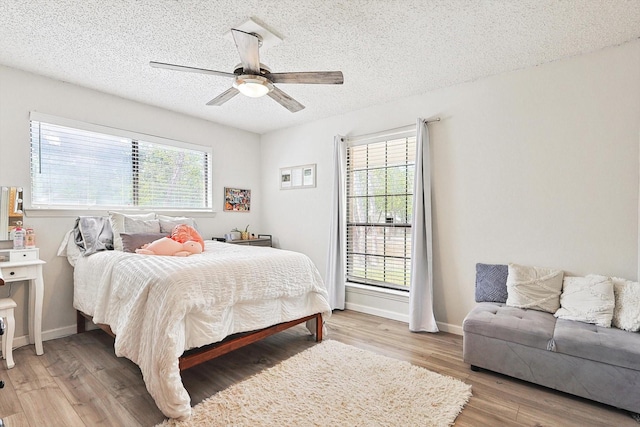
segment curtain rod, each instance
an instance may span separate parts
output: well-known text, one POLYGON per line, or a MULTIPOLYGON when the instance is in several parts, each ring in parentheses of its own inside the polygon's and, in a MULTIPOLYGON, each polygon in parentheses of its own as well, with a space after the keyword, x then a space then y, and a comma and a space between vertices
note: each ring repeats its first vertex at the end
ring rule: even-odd
MULTIPOLYGON (((396 135, 413 131, 417 128, 415 124, 411 124, 375 133, 360 135, 352 137, 345 137, 345 139, 351 143, 364 141, 377 138, 388 137, 392 137, 396 135)), ((427 124, 441 121, 440 116, 432 119, 424 120, 427 124)))

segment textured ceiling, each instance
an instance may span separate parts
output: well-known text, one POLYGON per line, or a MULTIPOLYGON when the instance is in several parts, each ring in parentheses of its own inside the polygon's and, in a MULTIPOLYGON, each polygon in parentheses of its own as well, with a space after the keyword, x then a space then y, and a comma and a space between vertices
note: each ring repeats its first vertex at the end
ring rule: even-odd
POLYGON ((640 37, 640 0, 482 0, 148 0, 0 0, 0 64, 32 72, 230 126, 261 133, 359 109, 494 74, 527 67, 621 43, 640 37), (229 78, 156 69, 147 64, 151 60, 231 72, 239 60, 235 47, 223 34, 251 17, 284 39, 282 43, 260 52, 262 61, 275 72, 341 70, 344 74, 345 85, 277 85, 307 107, 299 113, 291 113, 268 97, 253 99, 239 95, 219 108, 204 105, 232 85, 229 78))

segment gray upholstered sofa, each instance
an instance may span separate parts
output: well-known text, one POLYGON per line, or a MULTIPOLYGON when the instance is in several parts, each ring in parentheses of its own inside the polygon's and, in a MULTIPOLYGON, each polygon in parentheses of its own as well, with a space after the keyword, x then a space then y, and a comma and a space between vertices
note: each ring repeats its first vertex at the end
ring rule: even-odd
POLYGON ((482 368, 631 411, 640 414, 640 333, 630 332, 615 328, 607 328, 572 320, 558 319, 551 313, 508 306, 502 303, 480 302, 466 317, 463 324, 464 337, 463 348, 464 360, 474 370, 482 368))

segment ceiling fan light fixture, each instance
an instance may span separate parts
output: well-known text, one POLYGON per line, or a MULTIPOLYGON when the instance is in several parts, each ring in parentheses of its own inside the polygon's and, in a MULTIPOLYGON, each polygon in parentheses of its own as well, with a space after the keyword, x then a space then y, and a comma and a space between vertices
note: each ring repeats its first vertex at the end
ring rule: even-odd
POLYGON ((253 75, 240 75, 235 80, 233 86, 240 91, 243 95, 254 98, 261 97, 268 94, 273 88, 272 83, 267 79, 261 76, 253 75))

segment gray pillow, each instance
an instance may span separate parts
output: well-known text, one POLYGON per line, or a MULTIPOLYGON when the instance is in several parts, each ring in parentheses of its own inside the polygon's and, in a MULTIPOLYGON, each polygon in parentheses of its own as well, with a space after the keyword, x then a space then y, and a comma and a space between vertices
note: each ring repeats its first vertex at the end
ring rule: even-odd
POLYGON ((129 252, 133 253, 137 249, 148 243, 150 243, 154 241, 169 236, 165 233, 146 233, 119 233, 122 240, 123 248, 123 252, 129 252))
POLYGON ((507 289, 508 265, 498 265, 477 263, 476 266, 476 277, 475 298, 476 302, 491 302, 506 303, 508 295, 507 289))

